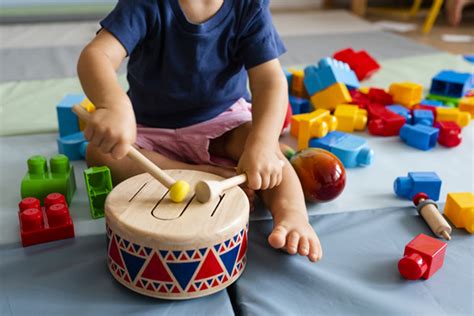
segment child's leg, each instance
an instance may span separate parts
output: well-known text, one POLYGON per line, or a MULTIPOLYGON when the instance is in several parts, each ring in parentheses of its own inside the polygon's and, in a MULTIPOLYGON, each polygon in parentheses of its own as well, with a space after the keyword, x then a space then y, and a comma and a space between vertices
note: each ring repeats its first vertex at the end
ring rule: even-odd
MULTIPOLYGON (((272 232, 268 238, 270 245, 275 248, 285 248, 290 254, 294 254, 298 253, 304 256, 308 256, 311 261, 316 261, 321 258, 322 252, 319 240, 313 229, 309 224, 303 191, 296 173, 289 162, 285 159, 285 164, 283 168, 283 180, 279 186, 269 190, 262 191, 261 196, 265 204, 270 210, 273 216, 274 222, 274 227, 272 232)), ((235 129, 212 141, 210 147, 211 153, 222 156, 226 156, 237 161, 242 154, 251 125, 247 123, 235 129)))
MULTIPOLYGON (((119 183, 126 179, 144 172, 143 169, 128 157, 118 160, 113 159, 110 155, 103 154, 97 147, 92 144, 89 144, 87 149, 86 160, 88 167, 106 165, 111 169, 111 173, 114 185, 119 183)), ((139 149, 140 152, 156 164, 163 169, 175 169, 196 170, 213 173, 225 177, 229 177, 235 175, 235 173, 232 169, 228 169, 209 165, 193 165, 170 159, 156 152, 143 149, 139 149)))

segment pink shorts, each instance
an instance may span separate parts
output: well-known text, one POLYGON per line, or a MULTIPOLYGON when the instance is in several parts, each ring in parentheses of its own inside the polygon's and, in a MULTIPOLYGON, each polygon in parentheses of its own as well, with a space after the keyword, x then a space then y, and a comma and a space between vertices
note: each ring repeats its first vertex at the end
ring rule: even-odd
POLYGON ((251 105, 241 98, 227 110, 216 117, 210 120, 186 127, 175 129, 168 129, 154 128, 141 125, 137 125, 137 137, 136 144, 140 147, 144 149, 157 152, 171 159, 189 163, 200 164, 209 164, 229 166, 235 165, 235 161, 222 157, 210 156, 209 149, 210 140, 217 138, 227 132, 234 129, 243 124, 252 120, 251 109, 251 105))

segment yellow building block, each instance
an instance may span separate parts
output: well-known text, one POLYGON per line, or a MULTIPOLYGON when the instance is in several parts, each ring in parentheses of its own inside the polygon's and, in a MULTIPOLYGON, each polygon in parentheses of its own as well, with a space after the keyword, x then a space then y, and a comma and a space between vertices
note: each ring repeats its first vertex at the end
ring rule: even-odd
POLYGON ((368 94, 369 93, 370 87, 361 87, 357 90, 360 92, 364 94, 368 94))
POLYGON ((437 107, 436 110, 436 121, 452 121, 457 123, 460 127, 464 127, 468 125, 469 125, 471 118, 471 114, 467 112, 461 111, 457 108, 437 107))
POLYGON ((391 84, 389 88, 389 92, 393 97, 394 102, 402 105, 411 109, 414 105, 419 103, 422 99, 423 87, 422 85, 410 82, 401 82, 399 83, 395 83, 391 84))
POLYGON ((306 98, 308 97, 304 84, 304 70, 293 69, 291 68, 287 70, 293 75, 290 90, 290 94, 294 96, 302 98, 306 98))
POLYGON ((334 131, 337 126, 337 119, 333 116, 332 116, 328 110, 319 109, 310 113, 296 115, 292 117, 292 125, 290 131, 290 133, 298 139, 298 150, 302 150, 308 148, 309 142, 310 139, 316 137, 318 138, 326 136, 328 132, 334 131))
POLYGON ((471 115, 471 119, 474 119, 474 97, 465 97, 461 99, 458 105, 459 110, 465 112, 469 112, 471 115))
MULTIPOLYGON (((87 110, 87 112, 89 112, 90 113, 95 111, 95 107, 91 101, 86 97, 80 104, 80 106, 87 110)), ((86 123, 80 119, 79 120, 79 127, 81 131, 83 131, 85 127, 86 123)))
POLYGON ((448 193, 446 202, 444 210, 444 215, 458 228, 465 228, 469 233, 474 234, 474 194, 470 192, 463 192, 461 193, 448 193))
POLYGON ((367 124, 367 112, 365 109, 361 109, 355 105, 337 105, 334 115, 337 119, 337 130, 345 132, 352 132, 355 130, 359 130, 361 131, 365 129, 367 124))
POLYGON ((334 110, 336 106, 341 104, 348 103, 352 102, 352 99, 348 90, 344 83, 335 83, 329 87, 311 96, 311 102, 315 109, 321 109, 334 110))

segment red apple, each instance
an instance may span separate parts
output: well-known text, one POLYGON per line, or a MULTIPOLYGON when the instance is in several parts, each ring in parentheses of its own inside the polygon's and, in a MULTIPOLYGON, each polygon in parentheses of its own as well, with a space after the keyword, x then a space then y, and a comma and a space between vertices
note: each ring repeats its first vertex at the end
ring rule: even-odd
POLYGON ((326 150, 314 148, 309 148, 295 154, 290 160, 301 182, 306 200, 313 202, 326 202, 334 199, 341 194, 345 186, 346 176, 345 170, 340 160, 334 155, 326 150))

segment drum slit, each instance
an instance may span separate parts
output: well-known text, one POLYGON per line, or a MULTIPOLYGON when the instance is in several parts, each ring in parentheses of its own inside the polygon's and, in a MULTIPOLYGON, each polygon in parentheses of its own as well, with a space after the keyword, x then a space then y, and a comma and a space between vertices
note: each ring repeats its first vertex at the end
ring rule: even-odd
POLYGON ((163 200, 166 196, 168 194, 169 190, 167 190, 164 194, 158 201, 152 209, 151 211, 151 215, 156 218, 159 219, 161 218, 155 216, 154 213, 155 210, 158 206, 163 200))
POLYGON ((188 207, 195 197, 195 195, 192 196, 192 197, 188 202, 185 207, 182 211, 177 218, 181 217, 184 213, 188 207))
POLYGON ((225 196, 225 194, 224 194, 219 197, 219 201, 216 206, 212 213, 211 212, 211 216, 212 218, 220 205, 225 196))
POLYGON ((149 182, 145 182, 139 189, 128 201, 129 202, 131 202, 143 189, 148 183, 149 182))

